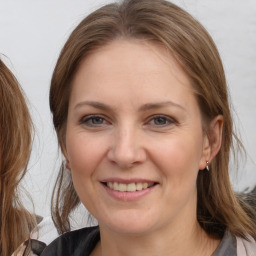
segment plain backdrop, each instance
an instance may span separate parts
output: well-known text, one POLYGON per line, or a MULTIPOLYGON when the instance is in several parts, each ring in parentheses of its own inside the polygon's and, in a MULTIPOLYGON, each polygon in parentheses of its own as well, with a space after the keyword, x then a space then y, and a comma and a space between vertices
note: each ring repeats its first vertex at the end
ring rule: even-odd
MULTIPOLYGON (((32 197, 36 213, 45 216, 50 214, 50 198, 52 189, 62 156, 58 151, 56 138, 52 124, 48 101, 49 86, 52 72, 59 53, 68 36, 81 19, 89 13, 104 4, 111 2, 106 0, 0 0, 0 53, 7 64, 17 77, 27 96, 31 113, 35 127, 35 133, 33 149, 28 173, 22 183, 32 197)), ((238 174, 231 169, 231 177, 235 189, 240 191, 252 187, 256 184, 256 64, 256 0, 242 0, 175 0, 173 2, 186 9, 204 25, 213 37, 221 54, 225 69, 232 101, 235 111, 235 121, 247 150, 247 161, 241 163, 238 174)), ((25 204, 31 207, 28 200, 24 200, 25 204)))

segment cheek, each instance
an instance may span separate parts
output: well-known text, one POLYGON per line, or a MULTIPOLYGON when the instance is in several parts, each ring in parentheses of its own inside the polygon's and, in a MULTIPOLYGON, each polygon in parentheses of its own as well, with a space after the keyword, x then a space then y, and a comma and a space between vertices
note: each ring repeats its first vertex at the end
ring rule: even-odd
POLYGON ((101 144, 96 142, 95 140, 92 144, 92 140, 83 134, 79 133, 75 135, 72 134, 67 132, 67 135, 66 144, 68 160, 70 161, 70 165, 72 172, 73 176, 84 176, 91 175, 94 171, 97 165, 100 161, 102 157, 103 153, 102 151, 103 149, 101 144))
POLYGON ((167 176, 171 178, 176 177, 184 178, 182 176, 188 176, 192 175, 193 176, 197 175, 199 168, 200 161, 202 153, 202 149, 200 139, 196 139, 191 136, 174 136, 170 139, 166 139, 162 141, 155 142, 155 146, 152 147, 151 154, 153 160, 167 176))

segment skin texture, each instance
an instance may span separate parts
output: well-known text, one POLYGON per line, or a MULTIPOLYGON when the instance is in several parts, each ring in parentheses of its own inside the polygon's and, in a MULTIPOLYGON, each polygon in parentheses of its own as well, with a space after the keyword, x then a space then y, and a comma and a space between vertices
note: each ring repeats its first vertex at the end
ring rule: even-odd
POLYGON ((71 171, 75 188, 82 202, 99 223, 101 232, 101 242, 96 249, 95 254, 101 254, 101 248, 105 255, 144 255, 148 242, 152 245, 147 255, 160 255, 159 247, 165 256, 167 251, 173 255, 183 255, 187 252, 200 254, 213 252, 218 242, 208 237, 200 227, 196 220, 196 180, 199 169, 204 169, 207 163, 216 153, 220 144, 221 118, 214 120, 212 125, 214 137, 212 146, 203 131, 200 110, 188 78, 169 52, 159 46, 136 41, 117 40, 94 52, 83 60, 74 79, 69 104, 66 137, 66 158, 71 171), (154 186, 144 191, 142 196, 125 192, 112 192, 102 183, 108 181, 127 183, 141 181, 154 182, 154 186), (133 240, 133 249, 125 250, 133 240), (152 254, 157 247, 158 254, 152 254), (140 245, 144 249, 140 254, 140 245), (114 246, 112 241, 117 241, 114 246), (184 238, 187 242, 184 246, 184 238))

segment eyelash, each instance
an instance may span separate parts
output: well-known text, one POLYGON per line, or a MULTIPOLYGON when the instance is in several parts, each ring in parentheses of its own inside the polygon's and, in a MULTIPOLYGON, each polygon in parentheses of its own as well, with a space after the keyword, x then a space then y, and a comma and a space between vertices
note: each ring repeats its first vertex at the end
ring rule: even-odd
POLYGON ((106 118, 100 115, 97 115, 93 114, 95 115, 90 115, 82 117, 79 123, 83 125, 85 125, 91 127, 98 127, 106 124, 107 123, 106 118), (93 124, 93 120, 97 120, 95 119, 102 120, 103 123, 98 124, 94 123, 93 124))
POLYGON ((154 115, 150 117, 146 123, 146 125, 151 123, 150 122, 154 121, 154 123, 155 124, 151 124, 155 127, 158 127, 163 128, 173 124, 176 124, 177 122, 177 121, 170 117, 163 115, 154 115), (158 119, 163 119, 161 120, 166 122, 163 124, 156 124, 155 121, 158 119))
MULTIPOLYGON (((145 123, 145 125, 153 126, 155 128, 164 128, 169 126, 173 124, 177 124, 177 121, 174 119, 170 117, 163 115, 154 115, 147 119, 147 120, 145 123), (156 124, 156 121, 157 119, 165 122, 163 123, 165 124, 156 124), (154 122, 152 125, 151 122, 154 122)), ((101 127, 105 125, 109 124, 109 123, 104 116, 95 114, 91 115, 90 115, 82 117, 80 121, 79 120, 79 124, 88 126, 89 127, 101 127), (101 123, 97 123, 100 119, 101 123), (96 121, 96 123, 93 122, 96 121)))

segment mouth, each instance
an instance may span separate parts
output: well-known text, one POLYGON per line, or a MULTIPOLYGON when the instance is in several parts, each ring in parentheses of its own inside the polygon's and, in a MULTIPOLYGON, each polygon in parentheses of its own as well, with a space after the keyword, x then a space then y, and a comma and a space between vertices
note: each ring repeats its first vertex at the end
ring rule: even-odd
POLYGON ((102 184, 110 189, 115 190, 113 191, 126 192, 134 192, 144 190, 152 187, 158 184, 159 183, 151 182, 136 182, 128 183, 110 182, 102 182, 102 184))

